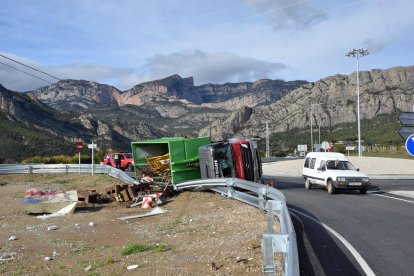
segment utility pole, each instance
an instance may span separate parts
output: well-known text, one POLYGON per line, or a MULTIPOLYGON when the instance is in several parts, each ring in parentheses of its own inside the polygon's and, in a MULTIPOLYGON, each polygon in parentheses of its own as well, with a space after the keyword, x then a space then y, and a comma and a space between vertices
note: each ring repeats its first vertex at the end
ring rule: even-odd
POLYGON ((310 119, 311 135, 311 152, 315 151, 314 150, 313 139, 313 115, 312 111, 314 107, 321 105, 323 103, 320 103, 316 104, 312 106, 311 105, 310 112, 310 119))
POLYGON ((270 154, 268 153, 270 153, 269 144, 269 135, 268 122, 266 122, 266 157, 268 158, 270 154))

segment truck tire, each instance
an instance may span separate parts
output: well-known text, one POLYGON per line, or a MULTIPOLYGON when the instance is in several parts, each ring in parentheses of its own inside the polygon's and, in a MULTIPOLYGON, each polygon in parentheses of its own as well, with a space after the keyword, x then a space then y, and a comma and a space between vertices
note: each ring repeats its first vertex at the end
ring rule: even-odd
POLYGON ((130 172, 133 172, 134 170, 134 165, 131 163, 130 162, 127 166, 127 170, 130 172))
POLYGON ((308 180, 310 179, 306 179, 305 182, 305 188, 307 189, 311 189, 312 187, 312 183, 308 180))
POLYGON ((328 180, 327 183, 327 189, 329 194, 335 194, 336 190, 335 186, 333 185, 331 180, 328 180))
POLYGON ((367 188, 364 188, 359 190, 360 194, 366 194, 367 192, 367 188))

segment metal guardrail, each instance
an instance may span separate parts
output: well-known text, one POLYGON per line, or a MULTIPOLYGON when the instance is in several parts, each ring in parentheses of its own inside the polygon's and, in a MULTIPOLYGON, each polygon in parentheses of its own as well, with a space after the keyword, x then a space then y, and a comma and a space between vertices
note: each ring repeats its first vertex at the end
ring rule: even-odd
MULTIPOLYGON (((290 276, 299 275, 299 266, 296 237, 292 222, 290 218, 284 195, 277 189, 253 182, 232 178, 221 178, 219 179, 206 179, 186 182, 178 184, 174 186, 176 190, 193 189, 208 189, 217 192, 230 198, 233 198, 260 209, 260 212, 267 213, 268 227, 262 238, 263 270, 264 275, 275 275, 277 271, 275 260, 275 253, 282 253, 283 257, 282 274, 290 276), (274 218, 277 217, 280 225, 280 231, 276 233, 274 227, 274 218), (248 193, 239 191, 234 188, 239 188, 250 191, 248 193)), ((99 165, 77 164, 0 164, 0 175, 5 174, 28 174, 33 173, 37 174, 58 173, 90 173, 105 174, 125 182, 132 185, 139 185, 137 181, 121 170, 105 165, 99 165)))
POLYGON ((139 183, 135 179, 131 177, 123 171, 106 165, 97 165, 85 164, 77 165, 79 164, 0 164, 0 174, 28 174, 33 173, 37 174, 60 173, 79 173, 83 174, 87 173, 91 174, 93 168, 93 173, 102 174, 107 174, 110 176, 132 185, 138 185, 139 183))
POLYGON ((206 179, 186 182, 175 185, 177 190, 190 189, 208 189, 222 194, 230 198, 233 198, 260 209, 263 212, 267 212, 268 226, 267 231, 263 234, 262 241, 263 265, 263 271, 264 275, 275 275, 277 270, 275 259, 275 253, 282 253, 283 257, 283 265, 281 268, 283 275, 299 275, 299 264, 296 237, 295 231, 286 204, 286 200, 283 194, 275 188, 252 182, 233 178, 221 178, 219 179, 206 179), (274 218, 277 217, 280 225, 280 231, 276 233, 274 226, 274 218), (250 191, 250 193, 242 192, 234 188, 239 188, 250 191))

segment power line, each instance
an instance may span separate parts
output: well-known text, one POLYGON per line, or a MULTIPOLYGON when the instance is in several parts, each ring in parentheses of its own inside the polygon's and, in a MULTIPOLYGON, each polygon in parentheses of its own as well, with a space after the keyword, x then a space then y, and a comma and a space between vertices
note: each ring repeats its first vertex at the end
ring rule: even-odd
MULTIPOLYGON (((22 63, 18 61, 8 57, 1 54, 0 55, 0 56, 14 62, 29 68, 36 71, 44 74, 55 79, 60 81, 61 79, 58 78, 45 72, 32 67, 28 65, 22 63)), ((17 70, 16 68, 9 66, 10 67, 17 70)), ((22 72, 24 71, 18 70, 22 72)), ((33 76, 32 74, 31 76, 33 76)))
POLYGON ((29 75, 38 79, 42 80, 51 84, 53 84, 53 83, 44 79, 29 73, 19 69, 10 65, 4 63, 0 61, 0 64, 2 64, 6 66, 21 72, 25 74, 29 75))

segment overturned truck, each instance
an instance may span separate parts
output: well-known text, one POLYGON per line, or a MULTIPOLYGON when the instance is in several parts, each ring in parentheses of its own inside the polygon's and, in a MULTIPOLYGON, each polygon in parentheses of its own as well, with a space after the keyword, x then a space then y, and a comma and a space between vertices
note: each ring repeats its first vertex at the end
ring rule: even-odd
POLYGON ((160 182, 176 184, 194 179, 219 178, 227 177, 248 180, 253 182, 262 183, 262 172, 260 155, 257 139, 246 139, 234 138, 218 142, 212 143, 209 137, 194 138, 174 137, 163 138, 134 142, 132 142, 132 151, 138 179, 144 175, 150 175, 158 178, 160 182))

